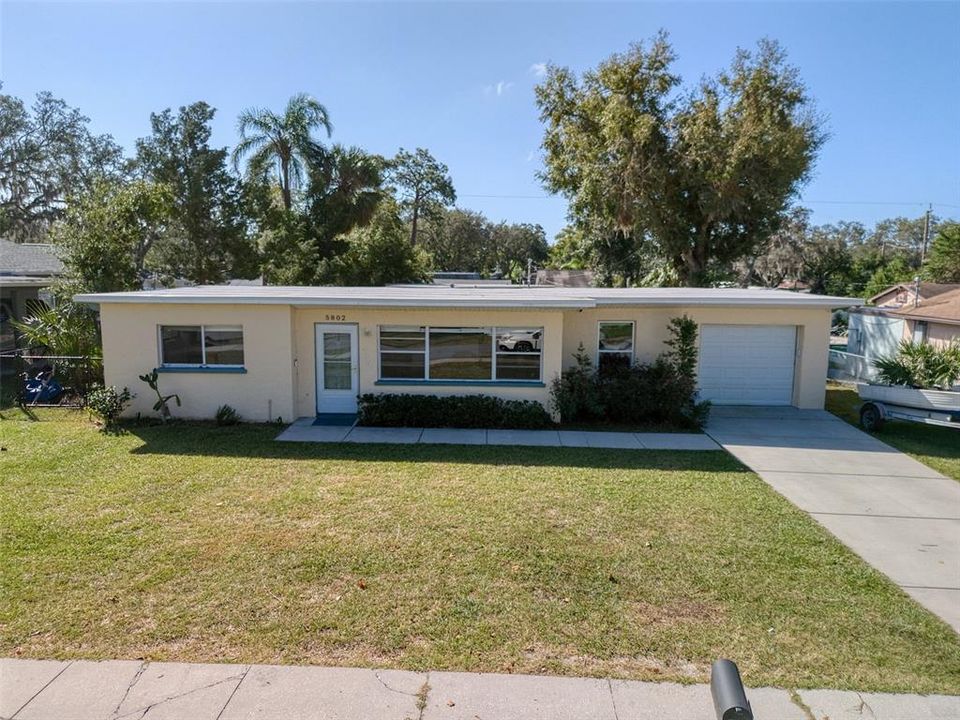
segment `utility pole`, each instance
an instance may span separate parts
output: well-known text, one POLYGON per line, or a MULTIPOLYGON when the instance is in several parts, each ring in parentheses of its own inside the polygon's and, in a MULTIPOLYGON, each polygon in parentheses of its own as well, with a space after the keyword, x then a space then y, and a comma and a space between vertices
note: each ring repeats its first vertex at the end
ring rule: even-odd
POLYGON ((924 224, 922 246, 921 250, 920 263, 921 269, 924 262, 928 243, 932 208, 932 204, 928 204, 928 208, 925 214, 925 219, 924 224))

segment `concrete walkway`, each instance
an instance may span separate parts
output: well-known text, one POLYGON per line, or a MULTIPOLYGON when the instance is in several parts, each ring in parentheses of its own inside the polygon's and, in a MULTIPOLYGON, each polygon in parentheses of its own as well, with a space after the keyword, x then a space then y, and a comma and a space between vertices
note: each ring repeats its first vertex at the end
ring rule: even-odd
POLYGON ((641 433, 586 431, 465 429, 427 428, 397 428, 346 426, 315 426, 312 418, 301 418, 284 430, 276 439, 287 442, 414 444, 437 444, 606 448, 619 449, 698 450, 720 450, 719 446, 706 435, 693 433, 641 433))
MULTIPOLYGON (((136 661, 59 661, 0 659, 0 718, 18 720, 651 720, 707 720, 715 717, 709 686, 597 679, 442 672, 421 673, 386 670, 285 666, 148 663, 136 661)), ((829 690, 800 690, 794 694, 784 689, 761 688, 747 691, 756 720, 954 720, 960 716, 960 696, 872 694, 829 690)))
POLYGON ((804 411, 788 408, 716 408, 712 410, 707 433, 789 500, 809 514, 874 567, 888 576, 911 596, 960 632, 960 484, 825 411, 804 411))

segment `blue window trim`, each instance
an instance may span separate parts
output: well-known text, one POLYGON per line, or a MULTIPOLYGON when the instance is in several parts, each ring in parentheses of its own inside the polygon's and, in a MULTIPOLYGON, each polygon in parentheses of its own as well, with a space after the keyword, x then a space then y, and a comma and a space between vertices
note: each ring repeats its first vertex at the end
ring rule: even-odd
POLYGON ((527 387, 545 387, 545 383, 541 381, 511 380, 445 380, 439 379, 423 380, 413 379, 409 380, 399 379, 392 379, 386 380, 382 379, 375 382, 376 386, 458 386, 481 387, 510 387, 514 386, 527 387))
POLYGON ((201 373, 224 374, 243 374, 247 373, 246 367, 237 366, 161 366, 156 368, 156 372, 161 373, 201 373))

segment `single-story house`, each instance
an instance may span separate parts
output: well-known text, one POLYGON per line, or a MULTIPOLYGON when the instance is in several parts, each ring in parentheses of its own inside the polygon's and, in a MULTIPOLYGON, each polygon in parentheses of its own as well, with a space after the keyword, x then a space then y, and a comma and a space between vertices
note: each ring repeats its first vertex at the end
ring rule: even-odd
POLYGON ((908 337, 917 342, 925 342, 933 345, 942 346, 960 341, 960 285, 954 289, 939 293, 912 306, 906 306, 890 311, 890 315, 903 319, 905 324, 904 337, 908 337))
POLYGON ((960 340, 960 284, 950 284, 921 282, 892 285, 868 300, 874 305, 854 309, 849 314, 847 352, 865 357, 871 360, 895 354, 899 343, 904 339, 940 345, 960 340))
POLYGON ((11 320, 21 320, 28 316, 33 308, 46 306, 44 290, 55 282, 64 271, 64 265, 56 255, 52 245, 36 243, 16 243, 0 238, 0 350, 12 349, 15 343, 11 320))
POLYGON ((899 283, 886 288, 867 300, 872 306, 896 309, 908 307, 933 298, 940 294, 954 290, 960 289, 960 285, 950 283, 913 282, 909 283, 899 283))
POLYGON ((105 381, 138 394, 128 412, 150 414, 153 398, 137 376, 158 368, 162 392, 180 394, 182 417, 209 418, 226 402, 248 420, 290 420, 319 413, 354 413, 359 393, 480 394, 538 401, 549 407, 550 382, 569 365, 580 345, 596 363, 608 355, 639 362, 651 361, 665 349, 669 319, 686 314, 699 324, 700 354, 699 382, 702 396, 718 404, 780 405, 822 409, 832 308, 856 305, 857 299, 768 290, 668 288, 658 289, 542 288, 518 286, 498 288, 338 287, 249 287, 203 286, 162 290, 79 295, 76 299, 100 307, 105 381))

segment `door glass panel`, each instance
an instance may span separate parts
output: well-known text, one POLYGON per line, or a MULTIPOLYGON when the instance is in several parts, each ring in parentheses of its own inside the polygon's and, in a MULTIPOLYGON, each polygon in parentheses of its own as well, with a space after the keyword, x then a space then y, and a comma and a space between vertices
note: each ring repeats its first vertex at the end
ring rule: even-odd
POLYGON ((323 335, 323 346, 324 390, 350 390, 352 386, 351 334, 347 333, 325 333, 323 335))
POLYGON ((351 367, 349 362, 324 361, 324 389, 329 390, 347 390, 351 389, 351 367))
POLYGON ((335 360, 350 361, 351 343, 351 337, 349 333, 343 333, 333 332, 331 333, 324 333, 324 339, 323 343, 325 360, 335 360))

